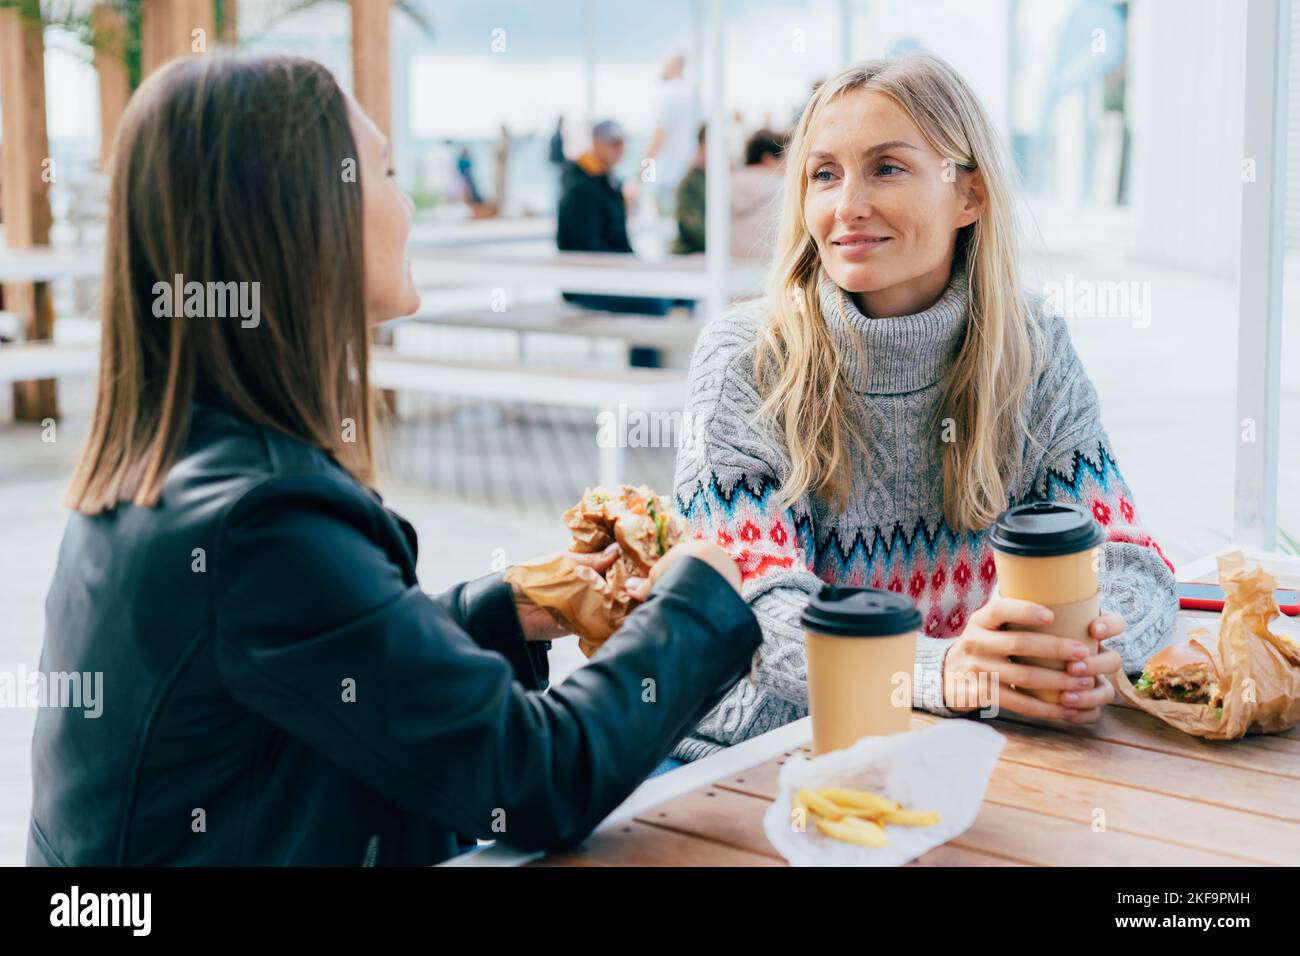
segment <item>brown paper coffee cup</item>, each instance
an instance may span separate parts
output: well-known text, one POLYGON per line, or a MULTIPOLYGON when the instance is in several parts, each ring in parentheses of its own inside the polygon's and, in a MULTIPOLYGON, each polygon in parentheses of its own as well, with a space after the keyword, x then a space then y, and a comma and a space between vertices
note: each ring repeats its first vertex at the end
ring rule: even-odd
MULTIPOLYGON (((1087 630, 1099 613, 1099 582, 1100 546, 1105 536, 1090 514, 1078 507, 1055 502, 1037 502, 1008 509, 995 521, 990 537, 997 574, 999 596, 1030 601, 1047 607, 1055 615, 1051 623, 1040 626, 1016 625, 1016 629, 1038 632, 1078 640, 1096 652, 1098 645, 1087 630)), ((1064 671, 1069 663, 1065 660, 1015 657, 1018 662, 1064 671)), ((1025 688, 1020 690, 1050 703, 1058 703, 1060 691, 1025 688)))
POLYGON ((1001 596, 1033 601, 1045 605, 1070 604, 1088 599, 1098 592, 1098 576, 1099 548, 1092 548, 1079 553, 1048 557, 1030 557, 1013 555, 998 551, 995 546, 994 558, 997 574, 998 592, 1001 596))
POLYGON ((889 637, 853 637, 829 635, 808 631, 805 636, 808 664, 808 681, 814 753, 819 754, 851 746, 863 737, 907 732, 909 728, 912 707, 911 682, 916 636, 915 631, 889 637))
POLYGON ((827 586, 811 599, 801 618, 805 631, 809 704, 813 727, 813 750, 818 754, 849 747, 863 737, 908 732, 912 705, 911 686, 916 637, 922 619, 914 604, 904 595, 875 589, 827 586))

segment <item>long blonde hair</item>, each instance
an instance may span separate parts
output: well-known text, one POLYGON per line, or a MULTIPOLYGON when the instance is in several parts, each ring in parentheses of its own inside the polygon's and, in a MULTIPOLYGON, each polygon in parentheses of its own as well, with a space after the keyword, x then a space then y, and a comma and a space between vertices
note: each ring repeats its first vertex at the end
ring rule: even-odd
POLYGON ((815 242, 805 226, 803 210, 812 133, 826 104, 849 92, 866 91, 887 94, 905 110, 933 148, 960 168, 980 171, 988 200, 980 219, 958 231, 953 272, 964 269, 969 301, 963 344, 944 385, 945 393, 932 426, 951 418, 956 436, 943 447, 943 508, 946 521, 953 530, 985 528, 1006 506, 1008 484, 1019 462, 1019 440, 1027 433, 1022 400, 1032 378, 1035 327, 1020 288, 1017 228, 1012 174, 989 118, 963 78, 945 62, 930 55, 913 55, 894 60, 871 60, 846 69, 816 89, 793 132, 786 159, 784 205, 767 292, 767 319, 756 347, 757 384, 764 399, 759 413, 783 433, 792 467, 777 496, 785 507, 811 491, 844 509, 852 494, 851 447, 866 453, 851 406, 852 392, 842 373, 842 359, 821 310, 818 291, 822 271, 815 242))

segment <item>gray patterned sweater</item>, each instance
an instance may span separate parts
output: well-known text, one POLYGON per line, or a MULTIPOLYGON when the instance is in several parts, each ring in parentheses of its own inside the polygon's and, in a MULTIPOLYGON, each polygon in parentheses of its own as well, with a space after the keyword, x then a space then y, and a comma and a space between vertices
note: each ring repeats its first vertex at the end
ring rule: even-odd
MULTIPOLYGON (((690 761, 796 719, 807 713, 806 664, 799 616, 810 595, 825 582, 888 588, 912 596, 925 618, 914 663, 914 705, 949 717, 941 693, 943 656, 972 613, 988 600, 996 574, 985 532, 953 532, 942 516, 941 438, 928 427, 964 335, 968 294, 966 275, 958 270, 939 302, 919 315, 869 319, 823 275, 820 285, 821 311, 842 354, 844 373, 861 403, 855 410, 866 436, 867 458, 854 457, 854 500, 842 514, 812 493, 785 510, 775 507, 776 488, 790 471, 785 443, 759 420, 754 368, 755 340, 765 317, 762 300, 740 306, 704 328, 693 355, 687 410, 698 438, 680 449, 673 486, 678 507, 701 535, 727 548, 741 567, 744 593, 760 621, 764 636, 760 662, 676 748, 673 757, 690 761), (853 339, 860 341, 866 362, 859 362, 853 339)), ((1126 632, 1105 643, 1121 654, 1126 672, 1137 671, 1148 656, 1170 639, 1177 611, 1173 569, 1138 518, 1132 493, 1120 473, 1100 416, 1098 399, 1059 316, 1042 314, 1041 300, 1030 296, 1041 330, 1034 382, 1026 399, 1032 442, 1026 435, 1021 472, 1012 482, 1008 503, 1036 499, 1067 500, 1089 508, 1108 534, 1103 550, 1101 606, 1126 618, 1126 632)))

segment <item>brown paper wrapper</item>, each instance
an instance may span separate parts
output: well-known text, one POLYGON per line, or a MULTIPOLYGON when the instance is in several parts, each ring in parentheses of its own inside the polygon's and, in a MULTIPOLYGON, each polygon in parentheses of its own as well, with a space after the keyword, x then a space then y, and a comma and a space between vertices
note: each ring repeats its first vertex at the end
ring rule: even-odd
POLYGON ((579 637, 579 648, 589 659, 620 626, 639 602, 627 593, 626 582, 629 577, 645 577, 659 556, 647 553, 648 545, 666 542, 669 549, 689 534, 689 524, 672 510, 667 501, 646 486, 622 485, 612 492, 602 487, 586 488, 581 499, 564 513, 563 519, 572 536, 571 551, 581 554, 599 553, 617 540, 621 554, 603 575, 562 555, 533 565, 516 565, 507 570, 504 580, 538 606, 547 609, 565 629, 579 637), (671 520, 663 531, 645 516, 652 506, 671 520))
POLYGON ((618 583, 617 571, 622 558, 606 574, 616 582, 611 582, 590 567, 578 564, 565 555, 537 565, 515 565, 506 570, 505 580, 523 593, 535 604, 550 611, 561 625, 578 637, 580 650, 589 659, 620 626, 636 604, 618 583))
POLYGON ((603 525, 583 515, 580 502, 566 511, 563 517, 572 534, 572 550, 581 553, 594 553, 602 551, 615 540, 613 536, 603 525))
POLYGON ((1300 724, 1300 648, 1287 637, 1270 632, 1269 624, 1279 613, 1273 594, 1277 581, 1259 566, 1247 571, 1240 551, 1219 557, 1219 577, 1226 596, 1217 640, 1202 627, 1189 630, 1189 637, 1199 641, 1215 655, 1224 697, 1220 712, 1208 705, 1149 699, 1138 693, 1122 672, 1116 675, 1116 690, 1128 702, 1187 734, 1210 739, 1224 740, 1240 738, 1248 733, 1276 733, 1300 724))

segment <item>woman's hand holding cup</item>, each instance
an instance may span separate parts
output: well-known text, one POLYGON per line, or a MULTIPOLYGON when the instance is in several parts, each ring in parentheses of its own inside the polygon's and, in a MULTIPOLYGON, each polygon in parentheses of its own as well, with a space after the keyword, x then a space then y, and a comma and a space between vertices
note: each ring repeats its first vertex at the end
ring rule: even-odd
MULTIPOLYGON (((1018 628, 1049 626, 1053 618, 1051 610, 1032 602, 996 596, 974 613, 945 656, 943 675, 945 706, 964 712, 991 704, 1025 716, 1084 724, 1098 721, 1102 707, 1111 701, 1116 693, 1106 677, 1117 672, 1122 664, 1119 653, 1101 648, 1096 654, 1083 642, 1018 628), (1063 671, 1016 661, 1012 657, 1066 661, 1063 671), (1049 703, 1021 689, 1059 691, 1061 703, 1049 703), (989 683, 997 684, 993 700, 980 700, 989 683)), ((1113 637, 1123 632, 1125 620, 1115 613, 1105 613, 1090 625, 1090 635, 1097 640, 1113 637)))

